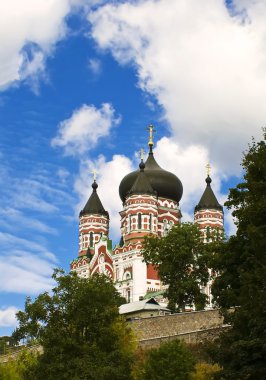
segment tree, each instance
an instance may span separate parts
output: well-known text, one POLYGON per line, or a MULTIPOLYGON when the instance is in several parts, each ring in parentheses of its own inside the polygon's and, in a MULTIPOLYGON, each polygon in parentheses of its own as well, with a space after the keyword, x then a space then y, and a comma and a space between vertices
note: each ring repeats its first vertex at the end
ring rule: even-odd
POLYGON ((124 320, 119 316, 118 307, 124 300, 115 289, 111 281, 105 276, 96 275, 88 279, 81 278, 73 273, 67 275, 62 271, 57 270, 53 276, 57 283, 51 294, 47 293, 40 294, 33 303, 30 298, 27 298, 24 312, 18 312, 19 328, 12 334, 16 340, 24 338, 31 339, 38 339, 44 351, 39 357, 35 372, 36 379, 95 379, 99 380, 110 379, 121 380, 130 378, 129 374, 133 348, 131 332, 126 326, 124 320))
POLYGON ((157 268, 160 278, 168 287, 165 293, 169 301, 169 308, 175 312, 177 304, 177 311, 184 310, 186 305, 191 305, 195 304, 197 309, 204 308, 206 301, 206 295, 200 291, 200 285, 206 285, 209 277, 208 270, 208 249, 207 244, 204 244, 201 233, 197 225, 190 223, 183 223, 173 227, 165 237, 152 236, 152 235, 145 237, 142 252, 145 262, 153 264, 157 268))
POLYGON ((193 356, 184 343, 183 343, 178 340, 174 340, 174 341, 161 344, 159 348, 154 348, 148 351, 142 365, 142 369, 136 377, 137 380, 152 380, 189 380, 194 370, 195 360, 193 356))
POLYGON ((244 170, 243 182, 230 191, 227 207, 233 210, 232 214, 236 219, 237 230, 236 235, 230 237, 222 248, 217 267, 221 274, 215 281, 213 288, 213 293, 217 302, 222 308, 235 307, 235 312, 225 313, 226 318, 232 325, 232 329, 221 338, 216 354, 217 358, 224 369, 222 374, 225 379, 265 379, 266 367, 265 359, 266 355, 266 147, 264 134, 264 140, 257 142, 253 141, 243 159, 242 165, 244 170))

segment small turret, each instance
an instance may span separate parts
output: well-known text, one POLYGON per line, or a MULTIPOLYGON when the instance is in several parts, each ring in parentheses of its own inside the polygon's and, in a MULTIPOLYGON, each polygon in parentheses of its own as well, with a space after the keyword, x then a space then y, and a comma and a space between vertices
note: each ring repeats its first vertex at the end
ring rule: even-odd
POLYGON ((211 183, 212 181, 210 175, 210 166, 208 163, 207 170, 206 187, 200 200, 198 204, 196 205, 194 213, 194 220, 198 225, 204 236, 205 241, 208 242, 211 238, 211 236, 219 234, 219 235, 223 234, 224 227, 223 212, 223 207, 219 203, 211 187, 211 183))
POLYGON ((108 237, 109 231, 109 214, 104 208, 100 199, 97 192, 98 185, 96 181, 95 174, 94 172, 94 181, 92 185, 93 190, 86 204, 80 213, 79 234, 79 256, 83 255, 90 256, 94 254, 94 245, 100 240, 102 236, 108 237))
POLYGON ((106 215, 109 219, 109 215, 107 211, 106 212, 97 193, 98 183, 97 185, 96 180, 95 179, 92 185, 93 191, 87 202, 85 206, 81 212, 80 211, 80 216, 87 214, 93 214, 106 215))
POLYGON ((195 208, 195 212, 201 210, 207 209, 211 209, 216 210, 223 211, 223 207, 219 204, 215 195, 211 187, 211 183, 212 181, 209 175, 208 175, 205 181, 207 185, 205 190, 198 204, 195 208))

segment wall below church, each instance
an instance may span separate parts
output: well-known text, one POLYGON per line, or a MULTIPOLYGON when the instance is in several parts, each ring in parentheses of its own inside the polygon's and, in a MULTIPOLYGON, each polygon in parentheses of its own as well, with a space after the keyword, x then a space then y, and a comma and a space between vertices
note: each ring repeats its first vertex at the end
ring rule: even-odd
POLYGON ((134 320, 130 322, 130 326, 134 331, 141 346, 155 346, 166 340, 177 339, 181 339, 195 343, 197 339, 201 339, 200 336, 202 337, 214 334, 216 336, 224 326, 222 317, 217 309, 208 310, 173 314, 169 315, 145 318, 134 320))

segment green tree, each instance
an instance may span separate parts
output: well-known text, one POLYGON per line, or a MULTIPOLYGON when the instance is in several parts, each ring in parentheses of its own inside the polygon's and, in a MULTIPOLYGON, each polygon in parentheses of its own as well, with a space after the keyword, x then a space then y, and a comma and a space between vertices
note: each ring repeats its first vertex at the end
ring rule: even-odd
POLYGON ((105 276, 96 275, 88 279, 81 278, 73 273, 67 275, 62 271, 57 270, 54 275, 57 285, 53 290, 52 294, 46 293, 40 294, 33 303, 30 298, 27 298, 24 312, 18 312, 19 328, 12 334, 17 341, 22 338, 33 339, 38 339, 43 348, 43 354, 39 356, 35 372, 36 379, 61 379, 95 379, 100 380, 114 379, 121 380, 130 378, 129 374, 133 348, 130 330, 126 326, 124 321, 119 315, 118 306, 125 301, 116 291, 111 281, 105 276))
POLYGON ((190 223, 183 223, 173 227, 165 237, 151 236, 145 237, 142 252, 145 262, 153 264, 158 269, 159 277, 168 287, 165 293, 169 301, 169 306, 171 310, 176 311, 177 304, 177 311, 184 310, 186 305, 191 305, 195 304, 197 309, 203 309, 206 302, 206 295, 200 291, 200 285, 206 285, 209 278, 208 269, 208 254, 209 250, 206 243, 204 245, 201 233, 197 225, 190 223))
POLYGON ((236 219, 237 230, 236 235, 230 237, 228 241, 222 246, 217 265, 221 275, 215 281, 213 288, 213 293, 218 303, 224 310, 230 307, 235 307, 235 312, 225 313, 226 318, 232 325, 232 329, 221 338, 216 355, 224 369, 222 374, 225 379, 260 379, 265 378, 266 368, 266 238, 266 147, 264 134, 264 140, 257 142, 253 141, 248 151, 244 156, 242 164, 244 171, 243 181, 230 191, 227 207, 233 210, 233 215, 236 219))
POLYGON ((139 380, 188 380, 192 378, 192 374, 194 370, 195 360, 193 356, 184 343, 183 343, 178 340, 174 340, 174 341, 161 344, 159 348, 155 348, 148 351, 145 359, 142 365, 142 370, 138 372, 136 379, 139 380))

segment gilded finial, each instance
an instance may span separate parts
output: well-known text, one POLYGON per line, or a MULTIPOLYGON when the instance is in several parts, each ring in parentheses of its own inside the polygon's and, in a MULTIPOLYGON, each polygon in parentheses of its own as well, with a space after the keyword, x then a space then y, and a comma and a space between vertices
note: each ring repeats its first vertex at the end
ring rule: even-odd
POLYGON ((157 131, 155 129, 154 127, 151 123, 147 128, 147 129, 149 132, 149 143, 147 143, 151 146, 153 146, 154 142, 153 144, 153 133, 157 131))
POLYGON ((207 172, 207 176, 210 176, 211 169, 211 165, 208 163, 206 166, 207 172))
POLYGON ((94 170, 91 171, 91 174, 93 174, 93 180, 96 182, 98 172, 94 169, 94 170))

